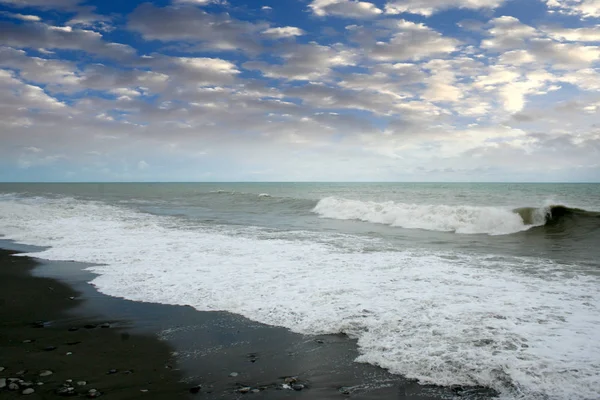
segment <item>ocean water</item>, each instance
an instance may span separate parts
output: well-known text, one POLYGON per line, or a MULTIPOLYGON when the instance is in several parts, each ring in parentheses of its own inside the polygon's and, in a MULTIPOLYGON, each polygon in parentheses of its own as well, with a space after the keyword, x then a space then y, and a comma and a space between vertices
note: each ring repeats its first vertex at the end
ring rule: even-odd
POLYGON ((48 247, 32 256, 52 260, 71 260, 95 264, 90 268, 97 276, 91 283, 104 294, 138 301, 186 305, 202 310, 222 310, 304 334, 344 333, 358 340, 359 362, 370 363, 424 383, 442 385, 481 385, 498 390, 501 399, 599 399, 600 391, 600 184, 334 184, 322 183, 124 184, 0 184, 0 236, 26 244, 48 247))

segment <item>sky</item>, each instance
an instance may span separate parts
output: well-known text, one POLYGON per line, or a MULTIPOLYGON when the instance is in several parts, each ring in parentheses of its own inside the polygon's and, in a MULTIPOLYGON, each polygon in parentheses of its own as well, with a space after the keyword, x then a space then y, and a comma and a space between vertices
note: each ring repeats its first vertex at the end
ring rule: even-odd
POLYGON ((164 0, 147 2, 131 0, 0 0, 0 181, 439 181, 600 182, 600 0, 164 0))

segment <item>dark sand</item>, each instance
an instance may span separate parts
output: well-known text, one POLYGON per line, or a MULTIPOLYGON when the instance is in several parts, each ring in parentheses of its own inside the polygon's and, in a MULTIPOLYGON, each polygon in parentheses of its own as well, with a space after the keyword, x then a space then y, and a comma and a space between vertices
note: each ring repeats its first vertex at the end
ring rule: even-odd
MULTIPOLYGON (((76 387, 78 392, 85 393, 92 388, 102 391, 104 399, 170 399, 187 398, 220 399, 252 398, 271 399, 289 398, 316 399, 487 399, 494 397, 494 392, 483 388, 447 388, 421 385, 371 365, 359 364, 353 361, 358 355, 355 342, 344 335, 305 336, 292 333, 285 329, 263 325, 226 312, 199 312, 190 307, 141 303, 110 297, 97 292, 89 282, 94 276, 83 270, 84 264, 60 262, 44 262, 24 257, 9 256, 13 252, 0 251, 0 367, 7 367, 0 374, 0 378, 13 377, 18 370, 28 370, 24 380, 45 382, 29 398, 59 399, 54 392, 67 379, 88 381, 85 387, 76 387), (304 387, 300 391, 284 388, 286 377, 292 377, 304 387), (112 328, 83 328, 87 324, 100 324, 109 321, 112 328), (49 378, 38 378, 39 371, 48 369, 55 372, 49 378), (33 328, 32 321, 50 321, 44 328, 33 328), (81 327, 76 332, 69 332, 68 327, 81 327), (57 350, 45 351, 46 346, 56 346, 57 350), (239 393, 247 387, 256 392, 239 393), (106 374, 110 369, 118 369, 116 374, 106 374), (195 395, 189 391, 201 384, 195 395), (22 343, 27 339, 35 339, 34 343, 22 343)), ((19 397, 23 395, 1 389, 0 397, 19 397)))
MULTIPOLYGON (((77 393, 86 395, 90 389, 99 390, 105 398, 118 399, 146 398, 151 399, 177 398, 186 393, 188 387, 180 382, 180 372, 164 367, 170 363, 171 351, 167 344, 151 336, 129 333, 123 329, 113 327, 103 328, 99 326, 108 321, 69 315, 66 311, 77 306, 81 300, 69 298, 78 296, 77 292, 64 284, 52 279, 31 276, 29 272, 37 263, 28 257, 13 257, 11 251, 0 250, 0 366, 6 369, 0 373, 0 378, 17 378, 34 383, 34 393, 26 397, 33 399, 59 398, 55 392, 69 379, 73 380, 72 385, 77 393), (38 376, 44 370, 54 371, 52 375, 45 377, 38 376), (76 381, 87 381, 86 386, 77 386, 76 381), (108 373, 115 368, 117 373, 108 373), (22 371, 26 372, 22 375, 16 375, 22 371), (45 383, 40 387, 37 382, 45 383), (75 331, 69 329, 80 328, 75 331)), ((21 397, 24 387, 16 391, 2 389, 0 397, 5 398, 21 397)))

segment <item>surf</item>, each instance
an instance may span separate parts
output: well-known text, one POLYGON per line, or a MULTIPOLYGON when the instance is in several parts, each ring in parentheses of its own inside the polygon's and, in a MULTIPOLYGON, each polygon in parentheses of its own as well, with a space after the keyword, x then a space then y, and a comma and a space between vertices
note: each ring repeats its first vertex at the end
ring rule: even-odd
POLYGON ((572 230, 585 225, 591 228, 600 224, 600 212, 587 211, 582 209, 568 207, 564 205, 552 205, 540 207, 525 207, 513 209, 500 207, 488 206, 454 205, 428 205, 399 203, 391 201, 384 202, 364 201, 332 197, 327 197, 320 200, 312 211, 323 218, 346 220, 353 220, 381 224, 409 229, 417 229, 452 232, 462 234, 508 235, 540 227, 547 227, 555 229, 572 230))

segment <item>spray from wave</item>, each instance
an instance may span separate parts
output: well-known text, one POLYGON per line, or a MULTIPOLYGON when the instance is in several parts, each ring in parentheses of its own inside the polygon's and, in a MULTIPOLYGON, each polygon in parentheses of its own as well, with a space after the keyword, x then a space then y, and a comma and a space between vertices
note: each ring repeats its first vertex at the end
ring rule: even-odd
POLYGON ((436 231, 445 231, 463 234, 476 234, 505 235, 528 230, 534 227, 547 226, 564 226, 569 223, 577 224, 576 220, 593 218, 600 219, 600 213, 591 212, 559 205, 551 205, 539 208, 527 207, 513 210, 499 207, 432 205, 404 204, 391 201, 385 202, 361 201, 332 197, 328 197, 319 201, 312 211, 324 218, 347 220, 355 220, 411 229, 420 229, 436 231))

